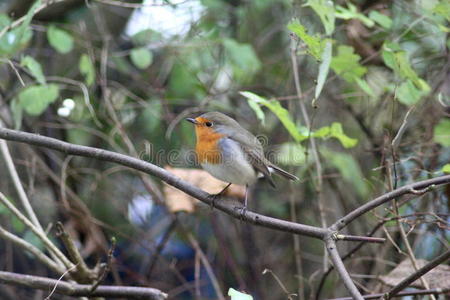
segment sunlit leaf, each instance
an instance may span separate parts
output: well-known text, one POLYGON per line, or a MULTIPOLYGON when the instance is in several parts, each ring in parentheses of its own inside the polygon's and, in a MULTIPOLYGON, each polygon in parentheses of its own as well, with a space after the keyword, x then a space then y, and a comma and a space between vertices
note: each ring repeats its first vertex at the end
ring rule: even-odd
POLYGON ((344 133, 342 126, 342 124, 337 122, 333 122, 330 126, 326 126, 314 131, 312 135, 314 137, 327 139, 325 138, 334 138, 338 139, 344 148, 351 148, 357 145, 358 141, 357 139, 351 138, 344 133))
POLYGON ((47 31, 47 38, 49 42, 50 45, 58 52, 62 54, 66 54, 70 52, 73 48, 74 42, 73 38, 67 31, 60 29, 54 25, 50 25, 47 31))
POLYGON ((347 8, 343 7, 344 6, 337 5, 335 9, 336 10, 335 15, 336 18, 344 19, 345 20, 356 19, 361 21, 365 26, 369 27, 373 27, 374 25, 374 21, 370 19, 363 14, 358 12, 356 6, 349 2, 347 2, 347 8))
POLYGON ((248 91, 240 92, 240 94, 249 99, 250 99, 256 103, 263 105, 270 109, 278 118, 294 139, 295 141, 300 142, 306 139, 309 136, 301 134, 295 124, 292 120, 290 115, 288 111, 284 108, 281 105, 278 101, 272 100, 270 101, 260 96, 248 91))
POLYGON ((450 147, 450 119, 442 119, 434 128, 434 141, 446 147, 450 147))
POLYGON ((21 91, 18 96, 20 106, 24 109, 26 113, 36 116, 41 114, 47 108, 49 104, 53 102, 58 98, 59 94, 59 89, 58 85, 54 84, 48 84, 46 85, 36 85, 27 87, 22 90, 21 91))
POLYGON ((381 13, 375 10, 371 10, 368 17, 377 23, 382 27, 385 29, 389 29, 392 25, 392 19, 388 16, 381 13))
POLYGON ((79 68, 80 72, 85 78, 85 84, 89 86, 93 84, 95 79, 95 69, 93 64, 89 56, 85 54, 83 54, 80 58, 79 64, 79 68))
POLYGON ((253 298, 252 296, 238 291, 232 288, 229 288, 228 292, 228 296, 232 297, 231 298, 231 300, 252 300, 253 298))
POLYGON ((140 69, 145 69, 149 67, 152 64, 153 60, 153 55, 152 53, 149 49, 142 47, 138 48, 135 48, 131 50, 130 55, 131 60, 136 67, 140 69))
POLYGON ((447 164, 443 166, 442 171, 442 172, 446 173, 450 173, 450 164, 447 164))
POLYGON ((333 5, 333 1, 325 0, 308 0, 305 6, 310 6, 316 13, 319 16, 324 27, 327 35, 331 35, 333 33, 335 26, 335 10, 333 5))
POLYGON ((257 117, 261 122, 263 125, 265 122, 265 117, 264 113, 261 108, 256 101, 255 101, 251 98, 247 98, 249 106, 250 106, 255 113, 257 117))
POLYGON ((293 32, 307 45, 308 49, 308 53, 313 56, 316 60, 320 61, 322 58, 322 53, 326 45, 325 40, 322 40, 319 35, 309 35, 306 31, 305 27, 297 19, 292 21, 292 22, 288 24, 287 28, 293 32))

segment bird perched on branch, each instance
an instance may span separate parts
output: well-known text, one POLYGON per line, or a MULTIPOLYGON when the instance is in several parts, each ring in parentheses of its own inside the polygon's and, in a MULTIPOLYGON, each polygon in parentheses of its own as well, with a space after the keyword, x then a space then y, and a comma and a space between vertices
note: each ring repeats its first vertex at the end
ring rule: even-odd
POLYGON ((197 141, 195 149, 198 161, 205 170, 218 179, 229 183, 216 197, 222 194, 231 184, 244 185, 246 186, 244 205, 243 211, 247 208, 248 186, 252 184, 260 177, 266 178, 272 186, 275 186, 271 174, 275 173, 291 180, 299 180, 296 176, 291 174, 275 165, 265 158, 262 145, 258 139, 251 133, 245 129, 235 120, 220 112, 208 112, 196 118, 187 118, 186 120, 194 124, 197 141))

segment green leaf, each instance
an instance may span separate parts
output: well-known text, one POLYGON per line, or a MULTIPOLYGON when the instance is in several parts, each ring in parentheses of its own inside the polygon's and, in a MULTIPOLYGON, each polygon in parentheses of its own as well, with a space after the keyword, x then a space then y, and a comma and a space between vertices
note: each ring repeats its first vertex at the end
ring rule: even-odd
POLYGON ((434 128, 434 140, 435 142, 440 144, 445 147, 450 147, 450 119, 442 119, 434 128))
POLYGON ((388 16, 381 13, 375 10, 372 10, 369 14, 369 18, 376 22, 377 23, 382 27, 385 29, 389 29, 392 25, 392 19, 388 16))
MULTIPOLYGON (((0 56, 4 56, 7 57, 16 54, 21 50, 21 48, 25 47, 32 36, 32 32, 29 26, 31 19, 34 14, 35 10, 40 3, 38 0, 29 10, 24 20, 20 26, 4 33, 0 38, 0 56)), ((4 14, 0 14, 0 31, 11 24, 11 20, 8 16, 4 14)))
POLYGON ((46 82, 45 77, 43 73, 42 68, 39 62, 36 61, 33 57, 29 56, 26 56, 21 59, 21 65, 27 68, 31 73, 36 80, 41 84, 45 84, 46 82))
POLYGON ((446 20, 450 22, 450 1, 446 0, 443 0, 436 4, 432 10, 435 13, 446 18, 446 20))
POLYGON ((445 173, 450 173, 450 164, 445 164, 447 165, 444 165, 441 171, 445 173))
POLYGON ((450 173, 450 164, 445 164, 447 165, 444 165, 441 171, 445 173, 450 173))
POLYGON ((376 97, 375 93, 371 87, 369 85, 366 80, 357 77, 356 76, 355 81, 358 85, 365 93, 374 98, 376 97))
POLYGON ((355 82, 357 78, 361 78, 367 71, 367 68, 359 64, 359 60, 361 59, 359 55, 355 54, 353 47, 344 45, 340 45, 338 48, 338 52, 336 56, 334 56, 331 62, 331 67, 335 73, 341 77, 348 82, 355 82))
POLYGON ((328 40, 325 45, 321 58, 321 63, 319 67, 319 71, 317 80, 317 84, 315 90, 315 100, 319 97, 327 77, 329 71, 332 55, 332 44, 331 40, 328 40))
POLYGON ((313 132, 312 136, 314 137, 326 139, 329 138, 334 138, 338 139, 345 149, 346 148, 351 148, 357 145, 358 141, 357 139, 351 138, 346 135, 343 130, 342 125, 342 124, 337 122, 333 122, 331 126, 326 126, 319 129, 314 132, 313 132))
POLYGON ((382 52, 382 56, 384 61, 387 66, 394 70, 397 75, 403 79, 408 79, 412 81, 416 87, 422 91, 426 92, 430 92, 430 87, 424 80, 419 77, 412 67, 407 57, 406 51, 402 50, 398 44, 389 42, 383 43, 382 52))
POLYGON ((413 83, 409 80, 403 82, 397 90, 397 94, 396 94, 398 101, 404 104, 409 106, 413 105, 418 102, 425 93, 417 89, 413 83))
POLYGON ((328 0, 308 0, 305 6, 308 6, 312 8, 320 18, 323 25, 325 29, 325 31, 327 35, 331 35, 333 33, 335 26, 335 10, 333 4, 333 2, 328 0))
POLYGON ((316 60, 320 61, 322 58, 322 53, 326 45, 325 40, 322 40, 319 35, 312 36, 307 33, 305 27, 299 22, 300 21, 296 19, 288 24, 287 28, 293 32, 307 45, 308 49, 308 54, 312 55, 316 60))
POLYGON ((140 69, 145 69, 149 67, 152 64, 153 60, 153 55, 151 51, 146 48, 142 47, 138 48, 135 48, 131 50, 130 55, 131 60, 136 67, 140 69))
POLYGON ((93 64, 89 56, 85 54, 83 54, 80 58, 79 64, 79 68, 80 72, 85 78, 85 82, 87 86, 89 86, 93 84, 95 79, 95 69, 93 64))
POLYGON ((21 91, 18 96, 19 104, 25 111, 27 113, 34 116, 40 115, 47 108, 49 104, 53 102, 58 98, 59 94, 59 89, 58 85, 54 84, 49 84, 47 85, 36 85, 27 87, 22 90, 21 91))
POLYGON ((228 292, 228 296, 232 297, 231 298, 231 300, 253 300, 253 298, 252 296, 238 291, 232 288, 229 288, 228 292))
POLYGON ((223 44, 227 61, 232 68, 235 79, 241 82, 246 82, 250 79, 259 71, 261 67, 261 63, 256 53, 253 48, 250 44, 243 43, 239 43, 232 39, 224 39, 223 44))
POLYGON ((304 147, 300 144, 291 142, 292 143, 286 143, 282 144, 278 150, 275 155, 275 161, 277 164, 297 166, 301 166, 305 164, 306 159, 304 147))
POLYGON ((162 35, 158 32, 151 29, 145 29, 135 33, 132 37, 131 35, 131 39, 134 45, 139 46, 146 46, 151 43, 154 42, 162 40, 162 35))
POLYGON ((74 42, 73 38, 67 31, 60 29, 53 25, 50 25, 50 26, 47 31, 47 38, 51 46, 58 52, 62 54, 65 54, 70 52, 73 48, 74 42))
POLYGON ((327 162, 337 169, 339 171, 346 182, 354 187, 356 191, 359 196, 363 197, 367 196, 368 192, 368 188, 361 170, 358 163, 352 155, 346 153, 330 151, 326 150, 321 150, 322 155, 326 158, 327 162))
POLYGON ((255 101, 251 98, 247 98, 248 103, 250 107, 255 113, 258 119, 264 126, 265 121, 265 117, 264 113, 261 108, 256 101, 255 101))
POLYGON ((296 126, 294 122, 293 122, 289 113, 285 108, 283 108, 279 102, 274 100, 270 101, 260 96, 248 91, 244 91, 239 93, 240 94, 258 104, 263 105, 270 109, 278 118, 296 142, 300 142, 308 138, 308 136, 301 133, 296 126))
POLYGON ((338 5, 336 7, 335 17, 338 18, 346 20, 354 19, 358 19, 359 20, 365 25, 368 27, 373 27, 374 25, 374 21, 368 18, 363 14, 358 12, 356 6, 349 2, 347 2, 347 6, 348 8, 338 5))

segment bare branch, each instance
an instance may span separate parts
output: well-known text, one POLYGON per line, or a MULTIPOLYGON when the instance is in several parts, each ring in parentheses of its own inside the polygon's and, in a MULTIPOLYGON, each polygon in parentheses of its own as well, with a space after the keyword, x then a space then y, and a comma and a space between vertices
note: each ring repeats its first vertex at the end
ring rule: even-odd
POLYGON ((418 270, 414 273, 402 280, 399 284, 395 286, 388 292, 384 295, 384 299, 389 299, 394 296, 405 288, 407 287, 416 280, 427 273, 440 264, 444 262, 449 259, 450 259, 450 249, 442 254, 431 261, 423 267, 418 270))
MULTIPOLYGON (((445 294, 450 292, 450 288, 445 289, 441 289, 437 288, 437 289, 420 290, 412 291, 400 292, 393 296, 392 297, 413 296, 425 295, 436 294, 445 294)), ((364 299, 379 299, 379 298, 384 296, 384 294, 380 293, 376 294, 372 294, 363 296, 364 299)), ((339 298, 327 299, 330 300, 351 300, 354 298, 350 297, 341 297, 343 298, 339 298)))
POLYGON ((334 240, 330 237, 325 240, 326 244, 326 247, 334 266, 336 270, 340 276, 344 284, 352 296, 353 299, 358 300, 362 300, 363 298, 361 294, 351 278, 337 250, 336 244, 334 240))
POLYGON ((432 189, 433 186, 450 183, 450 175, 446 175, 418 182, 417 182, 403 186, 385 194, 357 208, 345 216, 340 219, 329 228, 337 231, 342 229, 357 218, 369 211, 383 204, 401 196, 407 194, 416 194, 420 189, 420 193, 426 192, 432 189))
POLYGON ((37 276, 27 275, 9 272, 0 271, 0 283, 17 285, 18 286, 34 288, 34 289, 49 290, 55 288, 54 292, 60 294, 77 297, 103 297, 116 298, 139 299, 146 299, 159 300, 166 299, 168 295, 157 289, 144 287, 116 286, 110 286, 102 285, 98 286, 96 290, 91 293, 91 285, 78 284, 37 276))

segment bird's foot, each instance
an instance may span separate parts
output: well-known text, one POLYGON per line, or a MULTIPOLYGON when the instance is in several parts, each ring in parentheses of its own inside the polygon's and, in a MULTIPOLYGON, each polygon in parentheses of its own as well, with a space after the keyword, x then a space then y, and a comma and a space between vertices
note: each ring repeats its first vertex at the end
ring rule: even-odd
POLYGON ((245 215, 247 211, 247 206, 243 206, 236 209, 239 211, 239 218, 242 222, 245 218, 245 215))
POLYGON ((210 196, 208 198, 211 200, 210 205, 211 210, 213 210, 215 208, 216 202, 222 195, 222 192, 215 194, 208 195, 210 196))

